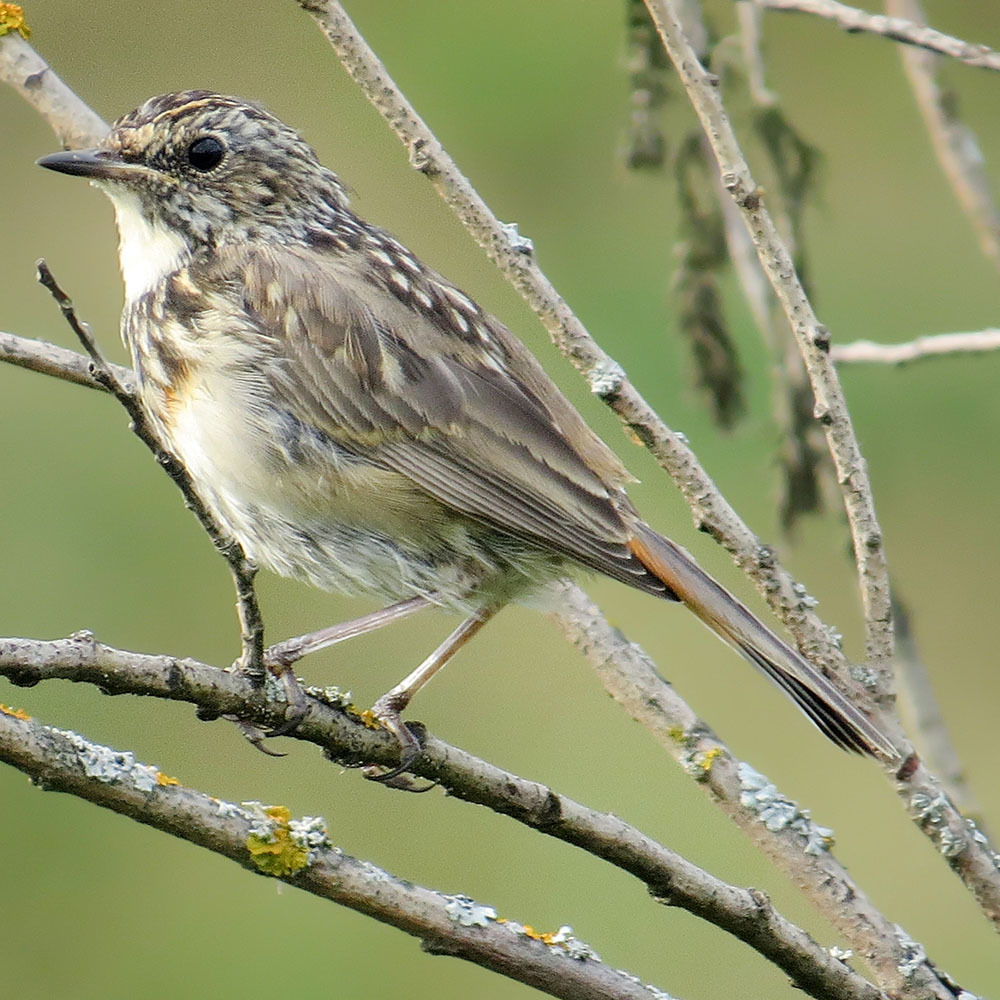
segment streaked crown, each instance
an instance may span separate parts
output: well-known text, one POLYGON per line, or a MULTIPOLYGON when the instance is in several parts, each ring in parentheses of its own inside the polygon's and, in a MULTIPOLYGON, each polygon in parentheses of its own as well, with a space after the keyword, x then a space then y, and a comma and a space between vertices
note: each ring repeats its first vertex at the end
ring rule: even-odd
POLYGON ((106 170, 90 172, 112 197, 134 194, 147 220, 187 234, 192 241, 213 243, 251 239, 302 239, 306 230, 333 226, 348 200, 337 175, 320 164, 313 149, 295 131, 261 107, 238 98, 197 90, 157 96, 117 120, 95 154, 106 159, 106 170))

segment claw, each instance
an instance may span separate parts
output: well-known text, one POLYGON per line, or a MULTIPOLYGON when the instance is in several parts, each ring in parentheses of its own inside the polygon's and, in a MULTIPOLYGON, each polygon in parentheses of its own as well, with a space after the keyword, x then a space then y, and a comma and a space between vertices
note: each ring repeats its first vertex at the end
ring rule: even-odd
POLYGON ((362 773, 366 779, 380 783, 389 788, 414 793, 424 793, 436 787, 438 782, 430 781, 423 785, 416 784, 411 776, 397 773, 398 768, 386 773, 382 773, 378 766, 373 765, 363 768, 362 773))
POLYGON ((270 757, 283 757, 287 755, 283 752, 272 750, 264 744, 264 740, 272 734, 249 722, 232 716, 228 717, 240 731, 246 740, 260 752, 270 757))
POLYGON ((411 728, 401 720, 399 705, 390 693, 379 698, 371 709, 371 713, 380 726, 395 736, 400 748, 400 760, 397 766, 388 770, 383 770, 376 766, 364 768, 365 778, 395 787, 400 787, 396 780, 401 775, 412 768, 423 752, 422 740, 425 731, 423 726, 415 722, 411 728))
POLYGON ((262 735, 268 738, 287 735, 295 731, 308 713, 309 699, 291 668, 283 668, 278 676, 283 686, 287 705, 283 721, 264 733, 262 735))

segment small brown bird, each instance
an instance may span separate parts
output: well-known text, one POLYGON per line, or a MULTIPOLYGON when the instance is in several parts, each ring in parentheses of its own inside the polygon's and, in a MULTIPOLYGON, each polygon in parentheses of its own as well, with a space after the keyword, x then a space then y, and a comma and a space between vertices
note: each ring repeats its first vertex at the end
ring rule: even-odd
POLYGON ((89 178, 112 199, 116 212, 126 299, 122 327, 151 422, 187 469, 208 507, 258 564, 324 588, 377 594, 396 603, 344 630, 352 635, 432 604, 460 611, 467 619, 418 669, 375 704, 375 714, 399 737, 405 766, 419 749, 398 715, 419 687, 505 604, 530 597, 575 566, 596 570, 656 597, 681 602, 789 695, 826 736, 849 751, 894 757, 893 744, 819 672, 698 566, 684 550, 646 525, 624 493, 629 474, 553 384, 536 360, 506 327, 389 235, 353 214, 341 183, 296 132, 255 104, 203 90, 155 97, 120 119, 97 149, 53 154, 38 161, 44 167, 89 178))

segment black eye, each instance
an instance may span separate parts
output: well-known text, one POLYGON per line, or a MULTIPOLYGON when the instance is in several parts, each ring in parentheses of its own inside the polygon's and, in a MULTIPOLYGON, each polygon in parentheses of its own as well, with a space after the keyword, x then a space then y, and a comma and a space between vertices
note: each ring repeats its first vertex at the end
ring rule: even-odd
POLYGON ((206 136, 195 140, 189 147, 187 153, 188 161, 196 170, 204 172, 210 171, 221 162, 225 154, 225 147, 220 140, 212 136, 206 136))

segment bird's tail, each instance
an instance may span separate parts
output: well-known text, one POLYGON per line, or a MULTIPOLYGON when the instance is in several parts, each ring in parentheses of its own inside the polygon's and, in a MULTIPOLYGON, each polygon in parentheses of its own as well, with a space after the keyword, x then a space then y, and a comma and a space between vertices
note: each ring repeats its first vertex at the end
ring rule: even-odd
POLYGON ((846 750, 874 756, 898 757, 898 752, 889 739, 837 690, 819 671, 757 619, 746 607, 699 567, 684 550, 643 523, 638 523, 628 543, 629 549, 636 558, 713 631, 779 686, 829 739, 846 750))

